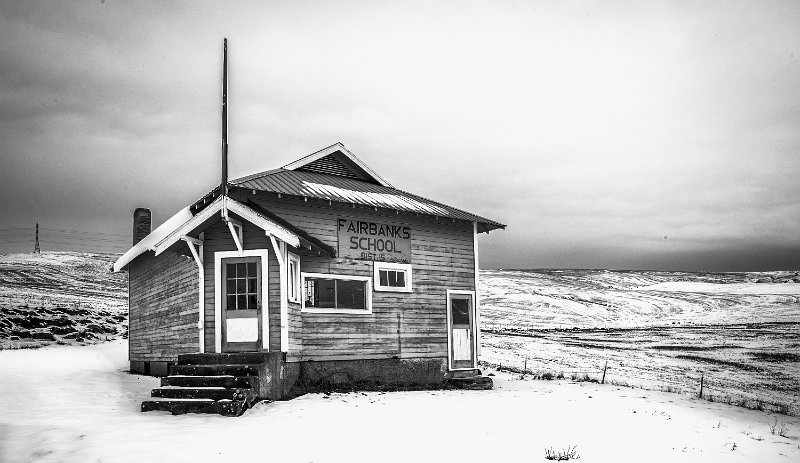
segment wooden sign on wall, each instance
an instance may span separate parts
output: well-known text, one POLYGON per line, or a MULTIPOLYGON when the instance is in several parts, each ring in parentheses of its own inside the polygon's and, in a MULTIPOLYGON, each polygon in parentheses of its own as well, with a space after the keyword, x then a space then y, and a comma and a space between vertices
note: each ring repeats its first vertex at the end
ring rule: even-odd
POLYGON ((362 260, 372 260, 377 261, 411 263, 411 232, 410 227, 406 226, 382 222, 365 221, 345 218, 339 218, 337 223, 338 233, 338 256, 362 260))

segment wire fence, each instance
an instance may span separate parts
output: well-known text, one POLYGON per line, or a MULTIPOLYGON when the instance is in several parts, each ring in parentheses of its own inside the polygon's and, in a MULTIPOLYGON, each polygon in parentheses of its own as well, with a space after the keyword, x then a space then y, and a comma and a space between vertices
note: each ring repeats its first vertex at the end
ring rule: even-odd
POLYGON ((614 361, 605 361, 591 365, 576 366, 520 355, 510 355, 502 358, 484 359, 479 362, 480 365, 501 371, 519 374, 526 377, 545 380, 560 379, 578 381, 587 381, 605 384, 684 394, 713 402, 720 402, 752 409, 800 417, 800 404, 795 400, 785 400, 758 388, 742 389, 741 383, 704 371, 695 372, 684 370, 660 368, 642 369, 632 365, 614 361))

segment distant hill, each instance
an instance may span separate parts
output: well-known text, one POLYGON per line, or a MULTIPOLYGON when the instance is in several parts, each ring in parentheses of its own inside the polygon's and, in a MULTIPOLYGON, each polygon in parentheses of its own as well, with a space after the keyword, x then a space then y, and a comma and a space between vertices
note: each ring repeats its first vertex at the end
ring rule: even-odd
POLYGON ((645 271, 572 270, 485 270, 480 273, 481 324, 484 329, 624 328, 689 324, 716 324, 800 321, 800 277, 797 272, 706 273, 645 271))
POLYGON ((65 252, 47 252, 40 254, 13 254, 0 256, 0 348, 28 347, 52 343, 76 343, 127 337, 127 273, 112 274, 111 265, 119 255, 65 252))

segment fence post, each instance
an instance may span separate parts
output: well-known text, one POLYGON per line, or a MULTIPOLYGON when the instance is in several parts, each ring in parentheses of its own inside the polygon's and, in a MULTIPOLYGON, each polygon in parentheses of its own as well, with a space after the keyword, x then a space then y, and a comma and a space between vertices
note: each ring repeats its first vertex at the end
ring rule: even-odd
POLYGON ((605 376, 606 376, 607 366, 607 361, 606 359, 605 365, 603 371, 603 373, 602 377, 601 384, 604 384, 605 376))
POLYGON ((703 395, 704 377, 704 373, 701 372, 700 387, 699 398, 703 399, 703 395))
POLYGON ((525 356, 524 364, 523 373, 527 373, 527 364, 528 358, 529 357, 525 356))

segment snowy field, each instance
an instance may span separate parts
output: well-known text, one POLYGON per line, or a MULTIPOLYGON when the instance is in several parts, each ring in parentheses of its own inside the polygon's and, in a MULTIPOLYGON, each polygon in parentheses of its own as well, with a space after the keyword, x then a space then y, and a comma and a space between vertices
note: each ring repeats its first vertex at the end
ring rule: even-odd
POLYGON ((127 335, 127 273, 114 274, 110 272, 111 265, 118 255, 68 252, 47 252, 39 254, 22 254, 0 255, 0 349, 41 346, 54 343, 75 344, 123 337, 127 335))
POLYGON ((739 273, 706 273, 575 270, 489 271, 481 272, 483 345, 481 361, 516 370, 584 375, 600 380, 604 367, 608 365, 606 380, 618 384, 699 395, 701 375, 704 383, 704 397, 753 408, 800 415, 800 284, 795 272, 739 273))
POLYGON ((800 459, 800 419, 694 399, 680 395, 565 380, 545 381, 520 380, 517 375, 497 373, 494 391, 422 391, 389 393, 311 394, 286 402, 261 403, 238 418, 196 415, 173 416, 163 412, 140 413, 137 407, 159 380, 126 373, 127 341, 115 341, 89 346, 60 346, 0 352, 0 462, 180 462, 229 461, 239 457, 278 462, 545 461, 545 447, 559 450, 575 445, 582 461, 622 462, 727 461, 791 462, 800 459), (774 434, 770 428, 777 421, 774 434))

